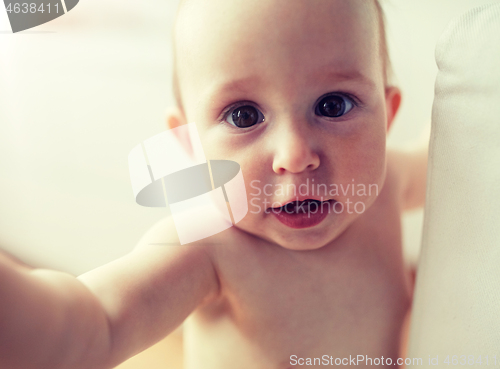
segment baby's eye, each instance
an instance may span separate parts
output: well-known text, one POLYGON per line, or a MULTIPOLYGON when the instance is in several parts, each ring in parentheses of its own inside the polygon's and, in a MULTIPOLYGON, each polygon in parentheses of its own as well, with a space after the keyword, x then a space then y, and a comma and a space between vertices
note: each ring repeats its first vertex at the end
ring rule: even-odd
POLYGON ((253 126, 264 121, 264 117, 262 113, 256 108, 250 105, 244 105, 231 109, 227 115, 225 120, 229 123, 237 127, 241 128, 245 128, 253 126))
POLYGON ((329 117, 339 117, 345 114, 351 110, 355 106, 352 100, 344 96, 340 95, 328 95, 320 100, 315 110, 315 114, 317 115, 329 117))

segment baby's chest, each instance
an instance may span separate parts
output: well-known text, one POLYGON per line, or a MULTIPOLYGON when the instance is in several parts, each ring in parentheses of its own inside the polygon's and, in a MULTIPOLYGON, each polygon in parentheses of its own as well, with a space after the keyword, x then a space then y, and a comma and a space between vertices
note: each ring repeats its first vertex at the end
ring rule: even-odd
POLYGON ((223 320, 229 330, 269 348, 279 351, 278 345, 292 352, 309 352, 334 347, 346 351, 359 344, 364 332, 378 333, 382 337, 387 334, 388 327, 394 327, 392 319, 400 319, 402 312, 407 309, 408 297, 402 268, 387 264, 388 259, 381 248, 372 244, 372 248, 326 249, 313 252, 291 252, 284 250, 269 250, 253 253, 232 254, 227 264, 223 263, 220 270, 222 302, 214 310, 220 309, 214 316, 229 318, 223 320))
POLYGON ((398 268, 387 268, 375 255, 370 255, 364 260, 350 260, 346 257, 337 260, 333 260, 326 257, 315 260, 298 260, 279 263, 266 262, 252 268, 248 264, 231 276, 231 280, 224 284, 224 294, 230 304, 244 316, 261 321, 265 324, 274 324, 284 327, 291 327, 290 320, 296 328, 298 320, 308 326, 315 325, 321 326, 330 325, 337 328, 348 322, 349 317, 366 314, 376 305, 386 305, 387 293, 393 292, 398 293, 402 286, 403 276, 398 268))

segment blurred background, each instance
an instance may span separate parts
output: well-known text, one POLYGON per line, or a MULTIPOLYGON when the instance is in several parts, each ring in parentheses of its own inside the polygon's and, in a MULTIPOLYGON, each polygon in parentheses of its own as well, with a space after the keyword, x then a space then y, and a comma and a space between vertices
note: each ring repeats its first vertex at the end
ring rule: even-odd
MULTIPOLYGON (((117 258, 131 250, 144 232, 156 221, 167 215, 165 209, 143 208, 134 201, 128 173, 128 153, 135 145, 165 129, 164 114, 166 107, 173 104, 171 85, 172 56, 171 51, 171 30, 178 0, 82 0, 71 12, 46 24, 12 35, 4 7, 0 4, 0 248, 34 266, 54 268, 77 275, 117 258)), ((472 7, 494 2, 490 0, 382 0, 387 19, 387 36, 396 82, 403 92, 402 107, 390 134, 389 143, 395 146, 406 146, 421 135, 425 125, 430 123, 435 74, 434 49, 437 40, 449 21, 472 7)), ((403 221, 405 257, 409 263, 417 262, 423 211, 406 214, 403 221)))

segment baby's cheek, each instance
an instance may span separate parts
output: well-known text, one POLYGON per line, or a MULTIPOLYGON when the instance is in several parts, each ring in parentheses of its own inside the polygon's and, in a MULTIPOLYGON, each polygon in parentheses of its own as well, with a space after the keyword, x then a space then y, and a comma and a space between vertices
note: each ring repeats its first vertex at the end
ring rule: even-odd
POLYGON ((362 202, 368 204, 372 202, 379 194, 384 181, 385 173, 385 141, 381 142, 368 141, 356 149, 347 164, 348 175, 344 178, 352 184, 350 193, 353 200, 362 202))
POLYGON ((351 171, 356 174, 356 177, 352 177, 356 180, 356 178, 361 181, 371 180, 376 177, 380 172, 384 170, 385 156, 385 141, 377 140, 364 140, 357 142, 356 147, 352 147, 350 157, 348 161, 351 171))
POLYGON ((360 177, 360 182, 368 186, 376 187, 380 189, 384 181, 385 173, 385 150, 381 150, 380 152, 374 152, 372 156, 365 157, 365 161, 361 164, 364 168, 364 173, 360 177))

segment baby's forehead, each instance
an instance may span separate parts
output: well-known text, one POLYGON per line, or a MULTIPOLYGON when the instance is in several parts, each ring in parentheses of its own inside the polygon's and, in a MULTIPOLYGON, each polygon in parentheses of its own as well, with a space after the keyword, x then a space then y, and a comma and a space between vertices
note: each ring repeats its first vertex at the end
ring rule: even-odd
POLYGON ((308 54, 312 58, 320 58, 327 55, 333 44, 338 50, 336 56, 339 63, 357 59, 351 54, 357 49, 380 49, 379 24, 379 16, 375 1, 367 0, 237 0, 183 0, 180 5, 175 28, 175 54, 176 76, 179 86, 192 76, 193 70, 203 68, 209 73, 236 71, 233 64, 239 63, 247 66, 257 59, 263 67, 282 57, 284 62, 300 57, 307 63, 308 54))
MULTIPOLYGON (((299 29, 305 32, 313 25, 323 29, 327 32, 332 23, 337 23, 336 30, 348 29, 354 21, 369 27, 377 26, 379 18, 379 11, 376 0, 267 0, 181 0, 176 20, 175 33, 176 44, 185 44, 191 41, 200 41, 200 37, 219 31, 231 31, 231 33, 224 34, 225 38, 248 34, 253 30, 264 31, 268 34, 281 35, 292 29, 299 29)), ((330 38, 342 35, 329 35, 330 38)))

